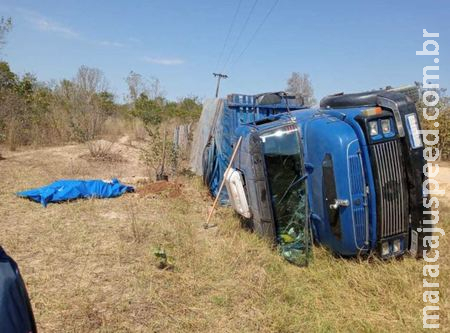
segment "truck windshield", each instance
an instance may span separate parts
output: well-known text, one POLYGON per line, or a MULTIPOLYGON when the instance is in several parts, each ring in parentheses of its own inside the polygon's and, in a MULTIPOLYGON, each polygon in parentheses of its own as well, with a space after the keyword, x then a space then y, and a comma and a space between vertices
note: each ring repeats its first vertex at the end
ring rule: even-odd
POLYGON ((263 149, 274 214, 277 230, 277 239, 283 256, 290 261, 294 263, 302 266, 307 264, 308 257, 310 246, 310 239, 306 216, 306 187, 305 182, 306 176, 303 172, 301 152, 299 135, 297 126, 292 125, 265 132, 260 136, 263 143, 263 149))

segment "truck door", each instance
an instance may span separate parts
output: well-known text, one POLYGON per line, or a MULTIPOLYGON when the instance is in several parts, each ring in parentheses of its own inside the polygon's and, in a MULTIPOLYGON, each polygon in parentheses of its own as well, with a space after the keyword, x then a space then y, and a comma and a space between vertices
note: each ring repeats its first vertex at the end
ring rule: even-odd
POLYGON ((311 174, 310 191, 311 210, 314 215, 314 222, 315 232, 319 241, 335 252, 342 255, 355 255, 365 248, 368 237, 368 214, 367 199, 365 191, 366 185, 360 151, 360 145, 355 133, 349 125, 339 119, 332 117, 322 117, 309 122, 305 132, 306 138, 305 142, 307 161, 315 166, 315 171, 311 174))

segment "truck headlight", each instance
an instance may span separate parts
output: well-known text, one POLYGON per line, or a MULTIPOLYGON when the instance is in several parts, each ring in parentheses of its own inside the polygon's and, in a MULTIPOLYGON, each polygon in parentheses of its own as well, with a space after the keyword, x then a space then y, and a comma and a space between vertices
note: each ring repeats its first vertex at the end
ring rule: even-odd
POLYGON ((413 112, 412 114, 410 114, 406 115, 407 125, 410 142, 411 145, 413 149, 419 148, 423 146, 422 140, 419 133, 419 127, 417 117, 413 112))
POLYGON ((368 124, 369 128, 369 132, 370 136, 374 136, 378 135, 378 122, 376 121, 370 121, 368 124))
POLYGON ((390 119, 382 119, 381 122, 381 126, 382 132, 383 134, 387 134, 391 133, 391 123, 390 119))
POLYGON ((400 239, 396 239, 395 241, 394 239, 393 246, 393 252, 395 253, 400 252, 401 248, 401 243, 400 239))

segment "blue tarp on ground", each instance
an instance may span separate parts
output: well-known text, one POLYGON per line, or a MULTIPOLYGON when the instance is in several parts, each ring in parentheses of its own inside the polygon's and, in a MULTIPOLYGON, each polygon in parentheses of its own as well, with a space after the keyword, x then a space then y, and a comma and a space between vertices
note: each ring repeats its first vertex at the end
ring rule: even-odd
POLYGON ((46 186, 16 193, 20 197, 26 198, 41 203, 45 208, 48 203, 52 203, 83 198, 111 198, 120 196, 127 192, 133 192, 135 188, 120 183, 118 179, 112 179, 111 182, 107 182, 100 180, 60 180, 46 186))

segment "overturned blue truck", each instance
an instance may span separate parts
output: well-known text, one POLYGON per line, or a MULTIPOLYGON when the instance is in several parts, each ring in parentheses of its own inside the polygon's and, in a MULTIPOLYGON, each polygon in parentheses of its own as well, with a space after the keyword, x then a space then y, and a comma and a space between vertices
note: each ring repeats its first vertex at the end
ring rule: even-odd
POLYGON ((423 145, 415 102, 419 95, 414 87, 401 89, 389 89, 353 94, 338 94, 325 97, 318 108, 309 108, 285 93, 270 93, 252 96, 233 94, 224 99, 212 101, 204 110, 199 124, 206 127, 197 143, 202 150, 201 166, 196 167, 213 196, 219 196, 223 205, 229 203, 255 232, 274 241, 288 260, 300 265, 307 265, 313 242, 322 244, 340 256, 353 256, 375 254, 382 258, 399 257, 408 251, 418 258, 423 252, 421 227, 423 219, 423 145), (225 174, 234 148, 237 152, 229 170, 225 174), (226 189, 218 194, 219 186, 225 177, 226 189))

